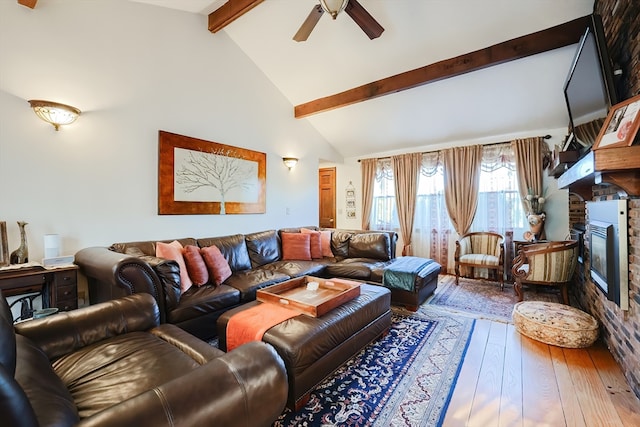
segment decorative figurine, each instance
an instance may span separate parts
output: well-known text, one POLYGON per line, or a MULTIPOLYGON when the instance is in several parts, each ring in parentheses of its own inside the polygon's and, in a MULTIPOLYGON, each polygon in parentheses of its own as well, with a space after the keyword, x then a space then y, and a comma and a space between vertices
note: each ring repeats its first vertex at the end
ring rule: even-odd
POLYGON ((10 258, 10 264, 22 264, 28 262, 28 251, 25 227, 28 223, 21 221, 17 222, 20 230, 21 240, 20 246, 16 250, 11 253, 10 258))

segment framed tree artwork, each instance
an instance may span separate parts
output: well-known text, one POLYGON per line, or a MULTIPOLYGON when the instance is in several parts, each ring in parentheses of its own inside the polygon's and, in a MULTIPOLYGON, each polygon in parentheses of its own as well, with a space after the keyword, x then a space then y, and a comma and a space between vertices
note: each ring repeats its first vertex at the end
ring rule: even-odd
POLYGON ((233 214, 266 213, 266 154, 259 152, 180 135, 164 131, 159 131, 158 202, 158 213, 162 215, 207 214, 233 214))
POLYGON ((631 146, 640 126, 640 95, 638 95, 615 105, 611 108, 593 147, 594 150, 606 148, 631 146))

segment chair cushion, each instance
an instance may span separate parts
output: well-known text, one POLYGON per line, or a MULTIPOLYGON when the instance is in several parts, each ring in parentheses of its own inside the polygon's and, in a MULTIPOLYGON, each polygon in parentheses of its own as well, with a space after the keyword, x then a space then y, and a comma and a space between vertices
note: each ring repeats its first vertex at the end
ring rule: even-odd
POLYGON ((598 322, 590 315, 573 307, 557 303, 534 301, 518 302, 514 307, 513 318, 516 330, 522 334, 538 341, 551 345, 570 348, 579 348, 591 346, 598 337, 598 322))
POLYGON ((179 349, 154 335, 144 332, 132 332, 101 341, 59 358, 53 362, 53 368, 71 394, 77 406, 80 418, 84 418, 132 398, 141 393, 159 386, 200 366, 197 362, 179 349), (96 361, 102 361, 98 366, 96 361))
POLYGON ((493 265, 498 266, 499 261, 498 257, 492 255, 478 254, 469 254, 467 255, 460 256, 459 261, 463 263, 482 266, 493 265))

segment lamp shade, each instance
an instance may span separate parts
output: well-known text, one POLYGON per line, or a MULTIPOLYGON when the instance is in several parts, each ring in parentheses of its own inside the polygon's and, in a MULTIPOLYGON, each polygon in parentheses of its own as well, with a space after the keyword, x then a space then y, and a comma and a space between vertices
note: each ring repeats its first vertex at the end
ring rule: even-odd
POLYGON ((56 131, 59 130, 59 126, 73 123, 81 113, 80 109, 64 104, 42 100, 29 100, 30 105, 38 117, 47 122, 53 125, 56 131))
POLYGON ((330 14, 333 19, 336 19, 337 15, 345 9, 349 0, 320 0, 321 7, 328 13, 330 14))
POLYGON ((290 169, 294 167, 298 163, 298 159, 293 157, 284 157, 283 160, 284 165, 290 169))

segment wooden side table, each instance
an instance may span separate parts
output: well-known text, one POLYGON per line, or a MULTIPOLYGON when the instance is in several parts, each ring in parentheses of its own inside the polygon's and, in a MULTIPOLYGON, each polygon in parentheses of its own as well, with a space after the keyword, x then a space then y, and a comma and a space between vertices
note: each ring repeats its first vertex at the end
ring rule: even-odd
POLYGON ((6 268, 0 269, 0 289, 5 297, 37 292, 41 294, 43 308, 57 307, 61 312, 78 308, 77 293, 77 272, 79 267, 75 265, 62 266, 53 268, 47 268, 37 265, 20 268, 6 268))

